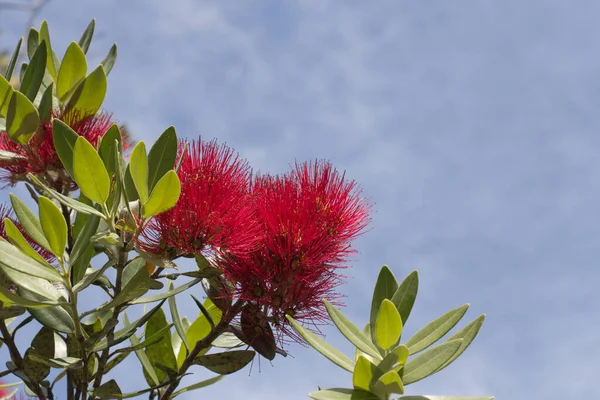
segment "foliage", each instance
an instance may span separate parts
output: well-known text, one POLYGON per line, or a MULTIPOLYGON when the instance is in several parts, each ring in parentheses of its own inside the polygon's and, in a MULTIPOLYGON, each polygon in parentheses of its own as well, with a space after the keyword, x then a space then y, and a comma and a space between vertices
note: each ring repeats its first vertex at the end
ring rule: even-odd
MULTIPOLYGON (((11 357, 0 377, 11 374, 22 380, 27 395, 53 400, 59 385, 65 385, 68 399, 121 399, 147 394, 151 398, 168 399, 215 383, 247 366, 257 355, 272 360, 278 355, 286 356, 284 344, 290 338, 308 343, 336 364, 352 373, 352 389, 320 390, 309 395, 315 399, 386 399, 405 392, 403 387, 444 369, 470 345, 483 323, 483 315, 442 343, 434 345, 463 318, 468 305, 458 307, 428 324, 402 345, 400 339, 417 294, 418 278, 415 270, 400 285, 387 267, 382 269, 374 291, 369 323, 362 331, 340 312, 334 289, 341 281, 339 273, 353 253, 352 242, 369 225, 370 206, 356 185, 324 160, 295 164, 289 173, 278 176, 252 174, 250 167, 230 147, 201 139, 191 142, 179 140, 174 127, 169 127, 148 150, 143 140, 134 144, 124 130, 101 108, 107 91, 107 77, 116 61, 117 49, 114 45, 100 64, 94 67, 86 57, 96 25, 92 20, 78 41, 70 43, 61 59, 54 53, 46 21, 30 31, 26 40, 18 44, 0 81, 0 179, 7 185, 24 184, 31 195, 33 207, 11 193, 11 207, 0 207, 0 345, 5 345, 11 357), (118 382, 105 376, 133 353, 139 359, 147 385, 134 393, 122 393, 118 382), (329 319, 356 348, 354 361, 310 331, 310 324, 329 319), (191 321, 179 314, 175 295, 190 291, 199 311, 191 321), (179 384, 195 365, 217 375, 181 389, 179 384), (26 351, 15 346, 15 337, 23 327, 38 324, 37 332, 26 351), (196 267, 191 270, 177 270, 177 260, 194 259, 196 267), (17 73, 18 55, 24 42, 28 59, 17 73), (127 313, 148 306, 139 318, 130 320, 127 313), (93 308, 83 311, 82 297, 96 301, 93 308), (207 294, 203 301, 196 298, 198 286, 207 294), (19 76, 16 90, 10 82, 14 74, 19 76)), ((404 396, 406 400, 427 397, 404 396)))

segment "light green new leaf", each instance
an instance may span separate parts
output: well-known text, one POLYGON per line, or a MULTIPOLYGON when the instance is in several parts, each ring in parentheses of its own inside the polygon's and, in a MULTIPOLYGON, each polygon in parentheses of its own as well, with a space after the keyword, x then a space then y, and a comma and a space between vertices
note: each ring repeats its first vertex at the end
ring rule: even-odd
POLYGON ((213 372, 223 375, 231 374, 240 370, 250 363, 256 354, 253 350, 234 350, 226 352, 210 354, 197 357, 194 360, 194 364, 203 366, 213 372))
POLYGON ((380 361, 382 358, 372 341, 353 323, 338 309, 325 299, 322 300, 332 321, 343 335, 360 350, 380 361))
POLYGON ((166 129, 152 146, 148 154, 149 174, 148 182, 149 190, 151 192, 157 183, 166 173, 174 168, 178 147, 176 131, 174 127, 172 126, 166 129))
POLYGON ((388 395, 393 393, 398 394, 404 394, 404 387, 402 381, 400 377, 396 371, 389 371, 381 376, 374 385, 373 390, 374 392, 379 394, 388 395))
POLYGON ((376 322, 375 331, 375 337, 379 346, 385 350, 387 350, 397 343, 402 332, 402 321, 398 312, 394 304, 389 299, 384 299, 381 304, 376 322))
POLYGON ((143 205, 147 202, 149 193, 148 182, 148 161, 145 144, 142 140, 134 148, 131 153, 129 166, 132 179, 138 194, 143 205))
POLYGON ((411 312, 417 295, 419 282, 418 277, 418 273, 415 269, 405 278, 396 291, 391 299, 399 312, 402 320, 403 325, 405 325, 411 312))
POLYGON ((375 375, 380 375, 377 370, 376 366, 367 359, 362 355, 358 357, 353 373, 353 385, 354 389, 358 389, 362 390, 369 391, 375 375))
POLYGON ((148 200, 144 205, 144 217, 147 218, 164 212, 174 207, 177 202, 178 201, 181 189, 181 185, 178 177, 174 170, 171 170, 164 175, 158 182, 154 188, 148 200))
POLYGON ((86 116, 93 115, 99 110, 105 98, 107 86, 106 74, 102 66, 98 66, 95 70, 90 73, 79 85, 75 90, 67 104, 66 111, 68 113, 72 111, 76 112, 78 116, 82 117, 86 116))
POLYGON ((19 40, 14 51, 13 52, 4 74, 5 79, 9 81, 11 80, 13 71, 19 56, 20 50, 22 44, 23 38, 19 38, 19 40))
POLYGON ((11 243, 25 254, 43 264, 47 264, 46 260, 34 250, 26 239, 20 231, 9 218, 5 218, 4 221, 5 233, 11 243))
POLYGON ((33 212, 28 208, 24 202, 20 200, 17 196, 12 193, 10 195, 11 204, 20 224, 28 235, 32 239, 46 250, 51 251, 51 248, 45 236, 40 222, 33 212))
POLYGON ((20 91, 27 96, 27 97, 33 103, 39 91, 46 69, 47 55, 47 46, 43 41, 36 50, 27 68, 20 87, 20 91))
POLYGON ((14 141, 21 144, 26 144, 29 140, 36 132, 40 122, 39 116, 37 110, 31 101, 24 95, 20 92, 14 91, 10 99, 8 106, 6 120, 6 130, 10 138, 14 141))
POLYGON ((465 314, 470 304, 466 304, 452 310, 437 318, 415 333, 406 343, 407 346, 411 354, 417 353, 425 349, 440 339, 456 325, 465 314))
POLYGON ((74 175, 73 167, 74 151, 75 144, 79 136, 75 131, 62 121, 58 119, 54 119, 52 125, 52 135, 56 151, 64 167, 72 178, 74 175))
POLYGON ((385 372, 392 370, 396 364, 405 365, 408 358, 409 354, 408 348, 403 344, 397 346, 378 364, 378 368, 385 372))
POLYGON ((56 88, 59 99, 64 103, 84 79, 85 79, 87 71, 87 62, 84 52, 77 43, 72 42, 68 47, 62 60, 58 74, 56 88))
POLYGON ((309 393, 309 397, 315 400, 380 400, 380 397, 372 393, 367 391, 350 389, 336 388, 321 390, 309 393))
POLYGON ((85 54, 88 50, 92 40, 95 28, 95 19, 92 19, 91 21, 86 28, 78 42, 80 48, 82 49, 85 54))
POLYGON ((107 171, 99 155, 92 145, 84 137, 78 137, 74 147, 74 157, 73 162, 74 178, 82 192, 90 199, 100 204, 105 204, 109 194, 110 188, 110 179, 107 171))
POLYGON ((454 335, 449 338, 447 342, 458 339, 463 339, 460 347, 458 350, 448 361, 438 368, 437 373, 441 370, 446 367, 462 354, 469 346, 475 338, 479 331, 485 319, 485 314, 483 314, 470 323, 454 335))
POLYGON ((461 345, 463 339, 459 339, 443 343, 428 350, 407 362, 404 367, 403 382, 406 385, 416 382, 433 374, 457 352, 461 345))
POLYGON ((38 201, 40 214, 40 220, 43 232, 47 239, 54 255, 61 259, 62 259, 66 246, 68 233, 67 228, 67 224, 63 216, 61 211, 51 200, 44 196, 40 196, 38 201))
POLYGON ((340 351, 326 342, 325 340, 311 332, 298 323, 290 315, 286 315, 287 319, 296 331, 306 342, 332 362, 351 373, 354 369, 354 365, 353 361, 340 351))
POLYGON ((384 265, 380 271, 374 290, 371 307, 370 318, 369 323, 370 321, 371 337, 375 338, 375 331, 376 321, 382 301, 385 299, 391 299, 398 288, 398 284, 396 278, 387 265, 384 265))

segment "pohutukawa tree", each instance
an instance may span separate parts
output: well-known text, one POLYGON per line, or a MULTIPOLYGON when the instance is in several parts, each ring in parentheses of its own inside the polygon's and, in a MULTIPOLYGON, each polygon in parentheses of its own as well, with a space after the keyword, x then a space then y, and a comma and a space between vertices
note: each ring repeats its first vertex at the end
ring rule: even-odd
MULTIPOLYGON (((10 85, 23 43, 18 43, 4 76, 0 76, 0 178, 6 187, 24 184, 32 198, 26 201, 10 193, 10 204, 0 206, 0 344, 9 359, 0 370, 0 377, 15 376, 19 381, 0 386, 0 398, 12 397, 22 382, 25 394, 42 399, 119 399, 143 395, 164 400, 216 383, 226 375, 239 371, 258 356, 270 360, 287 355, 290 340, 308 344, 351 374, 347 387, 315 391, 308 395, 315 399, 387 399, 404 394, 405 387, 445 368, 469 347, 484 321, 482 315, 439 344, 464 315, 468 304, 447 312, 401 344, 402 332, 410 314, 419 287, 416 270, 400 283, 385 265, 379 272, 367 325, 361 330, 341 313, 336 287, 344 280, 341 272, 355 253, 352 243, 369 225, 371 208, 358 186, 327 161, 296 162, 285 175, 253 174, 248 162, 226 145, 200 138, 192 142, 178 139, 174 128, 169 126, 148 151, 144 142, 133 143, 111 115, 101 108, 117 51, 114 45, 100 65, 89 69, 86 55, 95 29, 93 20, 78 41, 70 44, 61 59, 52 50, 47 23, 30 30, 25 46, 28 60, 21 65, 17 88, 10 85), (105 376, 133 353, 139 359, 145 381, 135 393, 122 393, 118 382, 105 376), (357 349, 352 359, 323 340, 316 326, 330 320, 357 349), (191 321, 180 315, 175 297, 190 293, 199 310, 191 321), (211 378, 180 388, 181 379, 201 367, 216 374, 211 378), (20 348, 16 339, 25 327, 37 332, 28 347, 20 348), (191 258, 194 269, 177 269, 178 261, 191 258), (126 313, 147 307, 138 319, 130 320, 126 313)), ((438 396, 405 396, 401 399, 434 399, 438 396)))

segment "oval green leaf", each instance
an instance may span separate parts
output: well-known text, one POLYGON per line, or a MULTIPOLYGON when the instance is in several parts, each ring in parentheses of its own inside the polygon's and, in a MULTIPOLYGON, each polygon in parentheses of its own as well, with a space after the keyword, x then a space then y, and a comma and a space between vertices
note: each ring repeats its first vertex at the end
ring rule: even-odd
POLYGON ((327 311, 332 321, 343 335, 360 350, 380 361, 382 358, 379 352, 371 340, 353 323, 338 309, 325 299, 323 301, 327 311))
POLYGON ((12 193, 10 195, 11 205, 21 225, 30 238, 47 250, 51 252, 51 248, 45 236, 40 222, 33 212, 27 207, 25 203, 12 193))
POLYGON ((56 88, 59 99, 64 102, 68 99, 73 92, 85 78, 87 71, 87 62, 84 52, 77 43, 72 42, 68 47, 61 63, 57 79, 57 86, 56 88))
POLYGON ((75 131, 62 121, 58 119, 54 119, 52 123, 52 135, 56 151, 64 167, 72 178, 74 175, 73 166, 74 150, 75 144, 79 136, 75 131))
POLYGON ((405 278, 396 291, 391 299, 399 312, 402 320, 403 325, 405 325, 412 310, 417 295, 419 282, 418 279, 418 271, 414 270, 405 278))
POLYGON ((174 168, 178 148, 177 135, 174 127, 172 126, 166 129, 152 146, 148 154, 149 174, 148 180, 149 190, 152 191, 157 183, 166 173, 174 168))
POLYGON ((12 140, 21 144, 26 144, 35 133, 39 125, 40 120, 37 110, 31 101, 24 95, 20 92, 14 91, 9 103, 7 111, 6 123, 7 133, 12 140))
POLYGON ((131 153, 129 166, 130 168, 131 177, 141 201, 144 205, 148 200, 149 191, 148 184, 148 161, 145 144, 142 140, 134 148, 131 153))
POLYGON ((375 331, 376 321, 382 301, 385 299, 391 299, 398 288, 398 284, 394 275, 387 265, 384 265, 380 271, 374 290, 371 307, 370 320, 371 337, 375 338, 375 331))
POLYGON ((31 246, 20 231, 13 222, 9 218, 5 218, 4 221, 5 233, 11 243, 25 254, 43 264, 47 263, 31 246))
POLYGON ((404 367, 403 382, 406 385, 416 382, 433 374, 453 356, 457 352, 461 345, 463 339, 458 339, 438 345, 430 349, 406 363, 404 367))
POLYGON ((158 182, 154 188, 148 200, 144 205, 144 217, 147 218, 164 212, 174 207, 178 200, 180 195, 181 187, 179 179, 174 170, 171 170, 164 175, 158 182))
POLYGON ((466 304, 452 310, 437 318, 415 333, 406 343, 407 346, 411 354, 417 353, 425 349, 440 339, 456 325, 465 314, 470 304, 466 304))
POLYGON ((376 366, 367 359, 362 355, 358 357, 353 373, 353 385, 354 389, 358 389, 362 390, 369 391, 373 378, 376 373, 376 366))
POLYGON ((74 147, 74 155, 73 162, 74 178, 82 192, 90 199, 100 204, 105 204, 109 194, 110 188, 110 179, 107 171, 100 157, 92 145, 84 138, 80 136, 77 140, 74 147))
POLYGON ((331 389, 321 390, 309 393, 309 397, 315 400, 380 400, 380 397, 370 392, 362 390, 349 389, 339 388, 333 388, 331 389))
POLYGON ((86 28, 78 42, 79 45, 84 53, 87 53, 88 50, 92 40, 95 28, 95 19, 92 19, 86 28))
POLYGON ((226 352, 205 355, 194 358, 194 364, 203 366, 213 372, 223 375, 231 374, 240 370, 250 363, 256 354, 253 350, 234 350, 226 352))
POLYGON ((388 398, 390 394, 404 394, 404 387, 402 381, 400 377, 396 371, 389 371, 381 376, 375 384, 373 390, 375 392, 381 395, 388 396, 388 398))
POLYGON ((25 94, 30 101, 33 102, 37 96, 39 90, 46 70, 47 54, 47 46, 43 41, 36 50, 27 68, 21 84, 20 91, 25 94))
POLYGON ((394 304, 389 299, 384 299, 381 304, 376 322, 375 335, 376 340, 379 346, 385 350, 389 349, 398 342, 403 328, 400 316, 394 304))
POLYGON ((102 66, 98 66, 95 70, 90 73, 79 85, 75 90, 66 108, 66 113, 74 112, 81 117, 93 115, 99 110, 104 100, 106 93, 107 84, 105 71, 102 66))
POLYGON ((454 335, 449 338, 447 342, 459 339, 463 339, 461 345, 457 352, 445 363, 436 370, 436 373, 446 367, 462 354, 469 346, 473 341, 478 333, 487 315, 483 314, 470 323, 454 335))
POLYGON ((66 247, 68 231, 67 230, 67 224, 63 216, 61 211, 51 200, 43 196, 39 196, 39 203, 40 220, 43 232, 46 237, 54 255, 55 255, 61 260, 66 247))

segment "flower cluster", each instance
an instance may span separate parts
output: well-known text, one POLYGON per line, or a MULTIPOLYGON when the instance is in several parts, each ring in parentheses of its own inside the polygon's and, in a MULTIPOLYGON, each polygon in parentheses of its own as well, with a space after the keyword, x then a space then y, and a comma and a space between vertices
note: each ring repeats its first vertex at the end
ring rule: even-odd
POLYGON ((110 114, 100 113, 89 116, 81 116, 78 112, 72 111, 58 115, 54 115, 51 120, 41 123, 38 131, 27 144, 20 144, 12 141, 5 131, 0 133, 0 150, 5 156, 0 159, 0 180, 10 185, 14 185, 19 181, 24 181, 28 173, 36 175, 57 190, 63 192, 76 189, 76 185, 66 172, 56 151, 54 144, 52 124, 52 119, 59 119, 72 128, 77 134, 86 138, 90 143, 96 147, 100 138, 104 135, 113 123, 110 114))
POLYGON ((292 334, 287 327, 286 313, 303 322, 318 323, 326 316, 321 300, 325 298, 334 301, 337 297, 333 289, 340 283, 339 269, 344 267, 353 250, 351 243, 368 225, 370 208, 353 181, 348 181, 327 162, 297 163, 290 172, 281 176, 261 175, 252 178, 248 164, 234 155, 232 149, 214 142, 199 142, 180 144, 181 167, 178 172, 182 187, 179 201, 174 208, 151 219, 141 230, 138 240, 140 249, 163 259, 173 259, 179 256, 210 255, 227 280, 234 286, 236 296, 247 303, 246 311, 247 317, 242 316, 242 329, 260 331, 267 323, 277 328, 279 333, 292 334))

